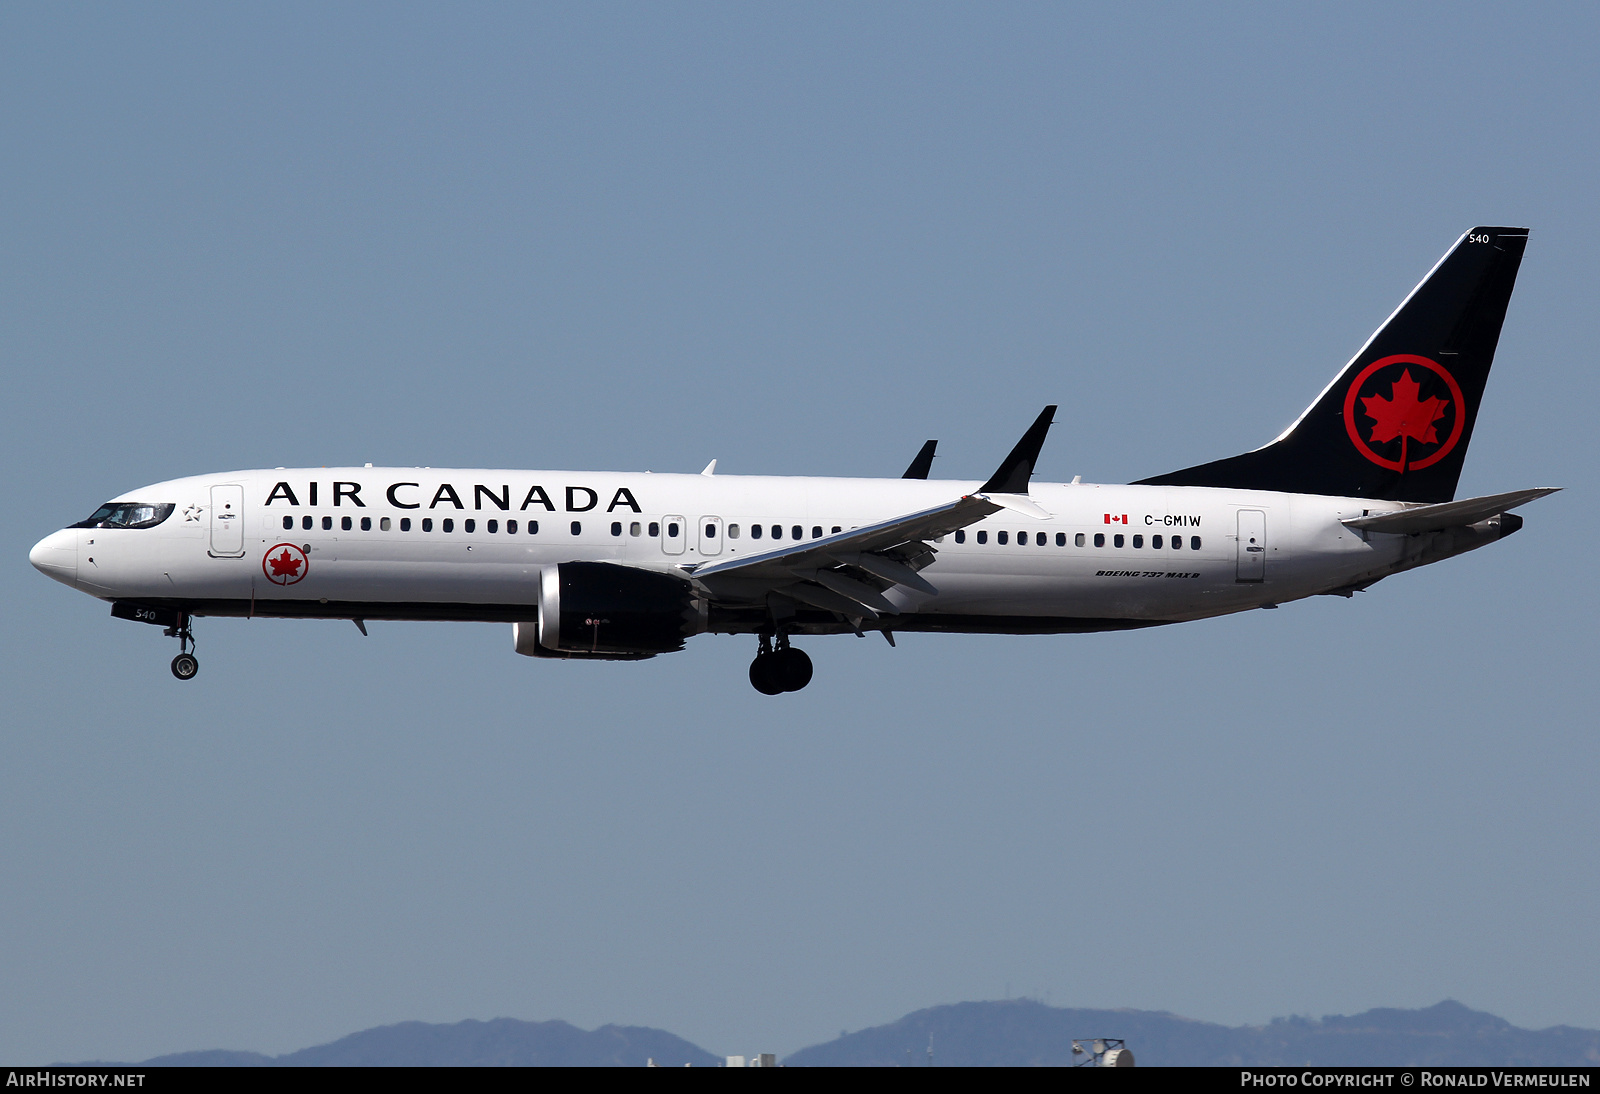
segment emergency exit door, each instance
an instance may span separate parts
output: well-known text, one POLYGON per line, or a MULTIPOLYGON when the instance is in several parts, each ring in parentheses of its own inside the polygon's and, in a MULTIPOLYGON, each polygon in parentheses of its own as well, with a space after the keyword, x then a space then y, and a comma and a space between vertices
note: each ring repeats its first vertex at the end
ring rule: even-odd
POLYGON ((1239 510, 1237 514, 1238 527, 1236 581, 1241 582, 1263 582, 1266 552, 1265 512, 1257 510, 1239 510))
POLYGON ((722 517, 717 516, 702 516, 699 520, 696 527, 699 534, 699 552, 704 555, 717 555, 722 551, 723 529, 722 517))
POLYGON ((223 485, 210 488, 210 554, 214 557, 240 558, 244 552, 243 505, 244 491, 241 485, 223 485))
POLYGON ((687 540, 687 525, 683 516, 667 515, 662 518, 661 529, 661 544, 664 554, 677 555, 684 553, 687 540))

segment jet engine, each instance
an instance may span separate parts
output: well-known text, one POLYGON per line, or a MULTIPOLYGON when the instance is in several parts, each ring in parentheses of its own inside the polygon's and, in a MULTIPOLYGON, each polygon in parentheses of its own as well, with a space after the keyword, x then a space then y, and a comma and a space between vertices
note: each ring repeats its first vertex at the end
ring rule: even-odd
POLYGON ((636 660, 682 649, 686 638, 705 630, 705 609, 686 580, 676 575, 610 563, 568 562, 542 570, 537 622, 514 624, 515 651, 529 656, 613 660, 636 660))

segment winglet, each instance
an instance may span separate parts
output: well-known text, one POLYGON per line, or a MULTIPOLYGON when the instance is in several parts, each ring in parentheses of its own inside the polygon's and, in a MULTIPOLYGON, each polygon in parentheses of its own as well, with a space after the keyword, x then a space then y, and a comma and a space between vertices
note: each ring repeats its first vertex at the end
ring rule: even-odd
POLYGON ((717 462, 717 459, 712 459, 700 474, 707 477, 714 476, 717 462))
POLYGON ((1058 406, 1049 404, 1041 413, 993 475, 980 489, 979 493, 992 493, 1027 494, 1033 469, 1058 406))
POLYGON ((937 439, 930 439, 924 444, 903 475, 903 479, 921 479, 925 480, 929 477, 937 443, 937 439))

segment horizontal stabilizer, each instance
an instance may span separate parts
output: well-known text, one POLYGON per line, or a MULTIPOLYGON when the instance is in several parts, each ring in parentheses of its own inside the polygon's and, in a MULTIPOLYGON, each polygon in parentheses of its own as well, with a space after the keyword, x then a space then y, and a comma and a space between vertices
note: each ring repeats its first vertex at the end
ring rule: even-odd
POLYGON ((1559 488, 1537 488, 1411 508, 1398 511, 1342 520, 1344 526, 1369 531, 1404 534, 1417 534, 1450 528, 1468 526, 1556 492, 1559 488))

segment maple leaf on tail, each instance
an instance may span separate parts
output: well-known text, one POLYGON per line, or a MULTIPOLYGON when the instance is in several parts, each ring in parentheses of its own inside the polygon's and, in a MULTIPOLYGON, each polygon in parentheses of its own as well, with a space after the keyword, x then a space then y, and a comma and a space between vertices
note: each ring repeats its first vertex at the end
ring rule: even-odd
POLYGON ((1362 397, 1365 413, 1375 421, 1369 440, 1377 444, 1407 438, 1428 444, 1438 444, 1435 425, 1449 405, 1449 400, 1433 397, 1419 401, 1420 386, 1407 367, 1401 378, 1394 381, 1389 400, 1377 395, 1362 397))
POLYGON ((273 576, 294 576, 298 574, 302 563, 300 559, 296 558, 286 549, 277 558, 269 558, 269 563, 273 576))

